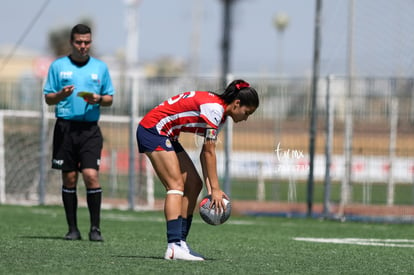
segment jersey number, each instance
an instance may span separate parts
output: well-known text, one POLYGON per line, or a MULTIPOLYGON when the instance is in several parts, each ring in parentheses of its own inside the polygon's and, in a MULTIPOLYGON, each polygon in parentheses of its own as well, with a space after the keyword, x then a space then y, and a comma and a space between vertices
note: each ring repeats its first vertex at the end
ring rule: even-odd
POLYGON ((171 105, 177 102, 181 99, 189 98, 195 96, 195 91, 189 91, 191 92, 186 92, 173 97, 169 99, 168 100, 168 104, 171 105))

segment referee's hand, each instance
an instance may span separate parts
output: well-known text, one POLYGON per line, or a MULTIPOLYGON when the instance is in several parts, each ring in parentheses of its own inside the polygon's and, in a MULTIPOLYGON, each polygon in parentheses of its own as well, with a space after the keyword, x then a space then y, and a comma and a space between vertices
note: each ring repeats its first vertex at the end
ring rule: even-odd
POLYGON ((71 95, 73 93, 74 89, 74 85, 69 85, 64 87, 63 87, 61 91, 61 94, 64 96, 62 97, 67 97, 71 95))
POLYGON ((84 96, 84 100, 90 104, 98 104, 102 102, 102 96, 98 94, 92 94, 90 95, 86 95, 84 96))

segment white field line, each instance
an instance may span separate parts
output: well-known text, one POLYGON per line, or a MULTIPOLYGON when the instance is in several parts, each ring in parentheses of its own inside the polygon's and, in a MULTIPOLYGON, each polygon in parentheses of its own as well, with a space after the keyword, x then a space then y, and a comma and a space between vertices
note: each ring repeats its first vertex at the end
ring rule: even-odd
POLYGON ((297 237, 292 240, 301 241, 312 242, 323 243, 346 244, 360 245, 371 246, 396 247, 401 247, 414 248, 414 240, 406 239, 376 239, 354 238, 311 238, 297 237))
MULTIPOLYGON (((107 213, 103 213, 102 215, 102 219, 120 221, 128 222, 132 221, 143 222, 154 222, 165 223, 165 219, 161 217, 152 217, 150 216, 144 217, 129 215, 117 214, 107 213)), ((35 214, 46 215, 54 217, 58 216, 55 212, 55 211, 44 209, 38 209, 34 208, 36 209, 31 209, 30 211, 35 214)), ((240 225, 258 225, 258 223, 256 222, 233 220, 231 218, 225 223, 227 224, 240 225)), ((203 221, 199 220, 194 220, 193 223, 204 223, 203 221)), ((195 215, 199 215, 197 214, 195 213, 195 215)))

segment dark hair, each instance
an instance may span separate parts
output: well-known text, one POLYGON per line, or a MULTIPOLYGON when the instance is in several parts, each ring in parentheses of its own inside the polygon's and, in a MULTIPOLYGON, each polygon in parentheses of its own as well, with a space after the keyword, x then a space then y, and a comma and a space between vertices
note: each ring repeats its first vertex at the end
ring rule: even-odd
POLYGON ((241 79, 239 79, 231 82, 226 88, 223 94, 217 96, 223 99, 226 104, 229 104, 235 100, 240 99, 240 106, 246 106, 258 108, 259 104, 259 98, 257 93, 255 89, 251 87, 249 83, 241 79))
POLYGON ((86 25, 82 24, 78 24, 74 26, 71 31, 71 35, 70 38, 72 42, 74 39, 74 34, 91 34, 91 28, 86 25))

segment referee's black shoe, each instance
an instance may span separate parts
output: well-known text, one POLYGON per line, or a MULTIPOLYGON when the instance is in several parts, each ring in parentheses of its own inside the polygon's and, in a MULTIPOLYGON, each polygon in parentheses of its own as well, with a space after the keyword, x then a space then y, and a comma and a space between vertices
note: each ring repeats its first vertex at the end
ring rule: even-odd
POLYGON ((101 235, 100 229, 96 227, 92 227, 89 233, 89 240, 92 241, 102 242, 103 240, 102 236, 101 235))
POLYGON ((79 231, 79 230, 75 229, 77 230, 72 230, 67 233, 64 237, 65 240, 81 240, 81 235, 79 231))

